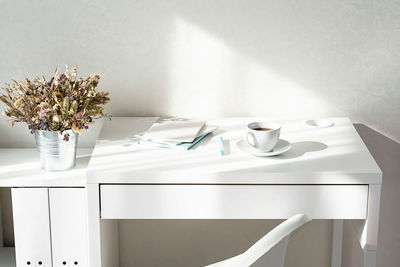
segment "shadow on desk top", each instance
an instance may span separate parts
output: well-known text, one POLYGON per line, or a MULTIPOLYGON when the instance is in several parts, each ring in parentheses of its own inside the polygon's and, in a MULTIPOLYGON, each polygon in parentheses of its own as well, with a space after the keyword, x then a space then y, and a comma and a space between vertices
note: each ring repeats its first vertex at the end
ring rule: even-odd
POLYGON ((273 157, 270 158, 273 159, 290 159, 297 158, 305 154, 306 153, 310 153, 318 151, 322 151, 328 147, 327 145, 321 142, 309 141, 302 141, 300 142, 295 142, 291 143, 291 147, 292 146, 290 150, 280 155, 273 157))

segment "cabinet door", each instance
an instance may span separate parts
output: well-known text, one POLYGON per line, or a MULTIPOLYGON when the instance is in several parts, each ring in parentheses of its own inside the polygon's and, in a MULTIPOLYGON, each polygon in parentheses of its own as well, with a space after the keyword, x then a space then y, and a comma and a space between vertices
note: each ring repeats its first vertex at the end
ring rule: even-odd
POLYGON ((83 188, 49 188, 50 203, 51 233, 53 256, 53 267, 78 266, 87 266, 87 223, 85 189, 83 188))
POLYGON ((52 266, 50 230, 49 209, 49 200, 48 189, 44 188, 12 188, 12 198, 14 225, 14 229, 16 253, 16 261, 17 267, 28 266, 52 266))

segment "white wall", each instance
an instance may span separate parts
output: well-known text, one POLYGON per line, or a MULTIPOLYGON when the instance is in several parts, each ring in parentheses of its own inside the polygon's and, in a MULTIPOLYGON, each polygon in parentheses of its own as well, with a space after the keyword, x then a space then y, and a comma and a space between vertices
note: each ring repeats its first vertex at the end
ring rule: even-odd
MULTIPOLYGON (((315 117, 328 115, 349 116, 355 121, 367 124, 400 141, 400 126, 398 119, 400 112, 400 2, 396 0, 298 1, 232 0, 181 1, 143 0, 138 1, 118 0, 34 1, 24 0, 14 1, 0 0, 0 84, 36 75, 51 75, 57 66, 78 64, 82 76, 94 71, 102 76, 100 87, 111 92, 112 101, 107 110, 114 115, 160 115, 201 116, 266 115, 271 116, 282 115, 315 117)), ((2 117, 0 125, 0 133, 8 137, 0 139, 0 146, 33 144, 27 133, 12 130, 2 117)))
MULTIPOLYGON (((191 117, 217 117, 238 115, 319 117, 324 116, 348 116, 355 122, 363 123, 395 140, 400 141, 400 2, 396 0, 331 0, 281 1, 251 0, 209 0, 199 1, 177 0, 166 1, 158 0, 79 0, 71 1, 49 0, 32 1, 26 0, 0 0, 0 85, 15 79, 44 74, 49 77, 57 66, 78 64, 81 76, 94 72, 102 76, 100 87, 111 92, 112 100, 107 109, 116 116, 167 115, 191 117)), ((24 125, 11 128, 5 118, 0 118, 0 147, 34 146, 33 139, 24 125)), ((324 246, 315 246, 317 256, 316 263, 329 262, 329 239, 324 246)), ((80 146, 92 146, 99 126, 81 136, 80 146)), ((315 227, 316 234, 326 237, 331 228, 328 222, 321 222, 322 227, 315 227)), ((394 254, 384 258, 397 259, 394 254)), ((296 263, 294 255, 291 262, 296 263)))

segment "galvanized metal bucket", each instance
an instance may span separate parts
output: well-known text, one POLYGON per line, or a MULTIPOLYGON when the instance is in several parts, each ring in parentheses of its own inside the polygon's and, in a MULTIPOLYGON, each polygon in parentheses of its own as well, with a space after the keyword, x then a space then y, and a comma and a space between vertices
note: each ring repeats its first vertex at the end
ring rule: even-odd
POLYGON ((48 171, 59 171, 68 170, 74 168, 76 164, 76 154, 78 139, 78 133, 76 133, 71 130, 65 131, 61 134, 57 131, 53 131, 35 130, 35 139, 37 147, 40 153, 41 169, 48 171), (68 133, 69 137, 68 140, 64 140, 64 135, 68 133))

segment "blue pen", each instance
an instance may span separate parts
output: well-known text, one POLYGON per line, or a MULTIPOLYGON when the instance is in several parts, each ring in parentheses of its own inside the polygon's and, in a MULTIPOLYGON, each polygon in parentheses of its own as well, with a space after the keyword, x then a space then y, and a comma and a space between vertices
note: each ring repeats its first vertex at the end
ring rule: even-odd
POLYGON ((224 156, 224 142, 222 136, 219 137, 219 141, 220 155, 223 156, 224 156))

